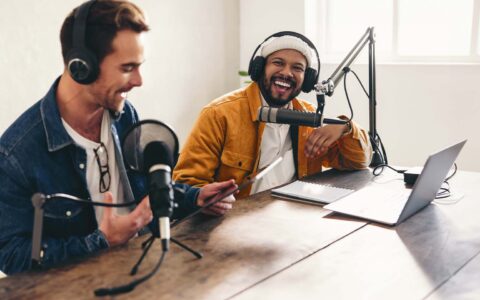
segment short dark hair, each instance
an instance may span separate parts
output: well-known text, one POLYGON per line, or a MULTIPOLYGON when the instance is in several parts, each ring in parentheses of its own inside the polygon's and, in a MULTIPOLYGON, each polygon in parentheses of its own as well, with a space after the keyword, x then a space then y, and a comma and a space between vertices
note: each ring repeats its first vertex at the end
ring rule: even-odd
MULTIPOLYGON (((91 7, 87 18, 85 44, 88 49, 95 54, 99 64, 108 54, 113 53, 112 42, 118 31, 129 29, 138 33, 148 31, 149 27, 146 23, 144 14, 140 8, 133 3, 123 0, 97 0, 91 7)), ((61 43, 63 60, 65 65, 67 64, 67 54, 73 47, 73 32, 74 16, 78 6, 65 19, 60 32, 60 39, 61 43)))

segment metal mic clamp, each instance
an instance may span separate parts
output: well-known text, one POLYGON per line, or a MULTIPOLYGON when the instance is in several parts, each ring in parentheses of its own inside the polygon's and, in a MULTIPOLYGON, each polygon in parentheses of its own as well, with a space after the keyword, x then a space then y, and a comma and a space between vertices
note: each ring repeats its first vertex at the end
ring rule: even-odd
POLYGON ((334 91, 335 86, 333 81, 331 78, 327 78, 329 79, 322 81, 322 82, 315 85, 314 88, 317 93, 317 95, 319 94, 323 94, 328 96, 332 96, 334 91))

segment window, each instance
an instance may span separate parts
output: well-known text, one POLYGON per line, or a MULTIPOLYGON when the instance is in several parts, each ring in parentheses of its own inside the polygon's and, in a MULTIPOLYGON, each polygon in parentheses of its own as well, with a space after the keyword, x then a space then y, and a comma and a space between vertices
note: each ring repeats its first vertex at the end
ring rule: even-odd
MULTIPOLYGON (((316 14, 307 13, 306 26, 306 34, 316 38, 324 61, 331 62, 338 62, 352 49, 355 44, 370 26, 375 27, 376 41, 376 62, 480 62, 480 24, 479 20, 480 0, 379 0, 306 0, 306 13, 314 9, 316 14)), ((366 48, 362 53, 365 60, 367 52, 366 48)))

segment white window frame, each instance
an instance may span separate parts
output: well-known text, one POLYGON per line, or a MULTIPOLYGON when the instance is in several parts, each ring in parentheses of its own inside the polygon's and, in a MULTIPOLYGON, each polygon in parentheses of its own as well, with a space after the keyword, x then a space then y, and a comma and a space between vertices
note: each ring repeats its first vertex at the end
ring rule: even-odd
MULTIPOLYGON (((399 4, 398 0, 384 0, 387 1, 393 1, 392 47, 391 55, 385 54, 379 56, 377 52, 376 64, 405 63, 410 63, 414 64, 418 63, 433 64, 476 64, 480 63, 480 42, 479 38, 480 30, 480 0, 473 0, 472 22, 470 55, 452 56, 418 56, 400 55, 398 52, 398 20, 399 4)), ((305 33, 309 36, 316 40, 313 42, 318 45, 319 51, 325 59, 323 62, 328 63, 337 63, 343 59, 332 53, 329 53, 325 45, 328 40, 331 33, 327 29, 329 17, 328 2, 333 0, 305 0, 305 33)), ((351 49, 344 49, 345 56, 351 49)), ((368 49, 364 49, 361 53, 368 51, 368 49)), ((359 63, 366 63, 366 61, 359 61, 359 63)), ((352 43, 352 48, 357 40, 352 43)), ((357 37, 360 39, 361 35, 357 37)))

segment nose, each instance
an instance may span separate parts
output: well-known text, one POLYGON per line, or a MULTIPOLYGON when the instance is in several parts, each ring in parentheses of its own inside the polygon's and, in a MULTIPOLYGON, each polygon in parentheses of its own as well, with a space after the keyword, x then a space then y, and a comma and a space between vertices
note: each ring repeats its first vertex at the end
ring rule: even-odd
POLYGON ((143 79, 139 68, 136 68, 132 73, 132 75, 130 79, 130 84, 135 87, 140 87, 143 83, 143 79))
POLYGON ((282 69, 281 69, 279 73, 286 77, 293 77, 293 74, 291 66, 289 64, 285 64, 282 69))

